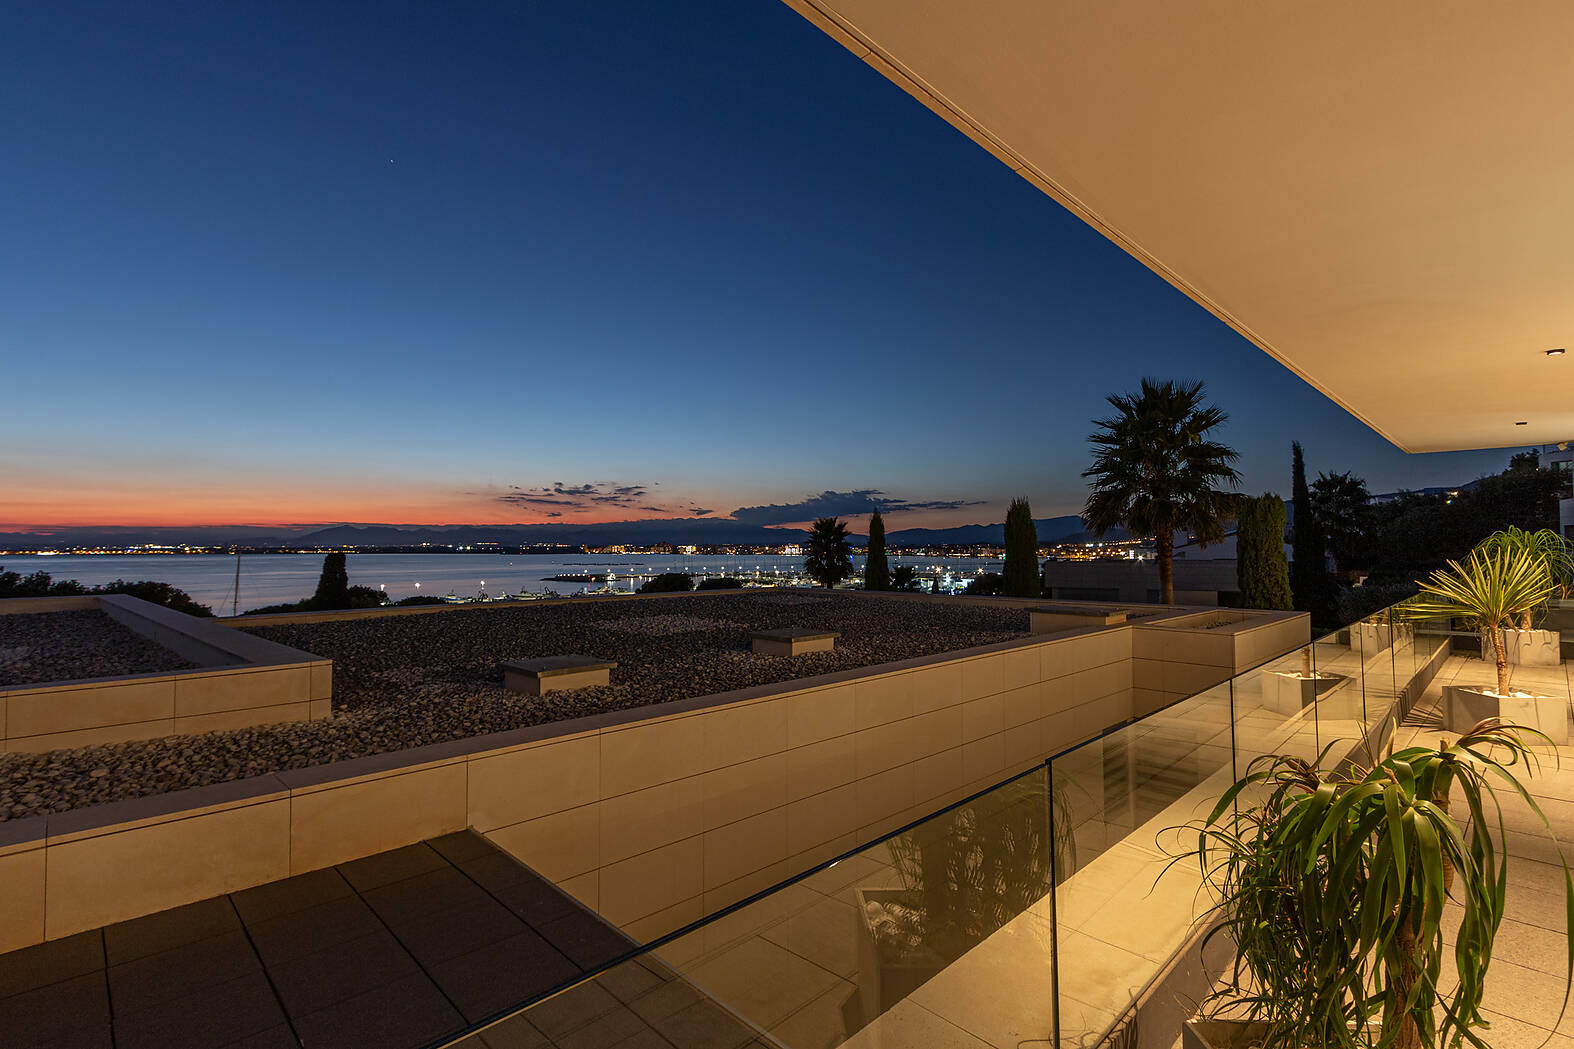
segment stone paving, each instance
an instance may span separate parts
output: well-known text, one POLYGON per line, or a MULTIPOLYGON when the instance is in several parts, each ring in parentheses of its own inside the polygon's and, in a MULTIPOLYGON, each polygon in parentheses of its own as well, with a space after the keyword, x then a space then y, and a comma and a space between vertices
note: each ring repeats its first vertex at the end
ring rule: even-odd
MULTIPOLYGON (((526 868, 471 832, 463 832, 6 954, 0 956, 0 1046, 34 1049, 410 1049, 447 1042, 471 1025, 575 980, 633 950, 630 941, 526 868)), ((738 1049, 755 1034, 656 963, 632 962, 597 981, 547 1001, 529 1014, 467 1043, 474 1049, 603 1046, 629 1040, 627 1049, 738 1049)))
MULTIPOLYGON (((1481 1034, 1494 1049, 1574 1049, 1574 1008, 1560 1015, 1568 981, 1568 950, 1562 880, 1557 849, 1532 811, 1521 799, 1503 800, 1510 868, 1505 918, 1496 940, 1484 1005, 1494 1026, 1481 1034)), ((1545 754, 1538 771, 1522 780, 1548 820, 1565 856, 1574 862, 1574 747, 1557 746, 1555 756, 1545 754)), ((1495 669, 1490 663, 1456 656, 1449 659, 1428 695, 1429 703, 1418 709, 1405 726, 1401 740, 1429 744, 1443 735, 1437 703, 1443 684, 1495 684, 1495 669)), ((1515 667, 1512 685, 1540 694, 1570 700, 1570 663, 1556 667, 1515 667)), ((1451 904, 1449 916, 1457 922, 1458 908, 1451 904)), ((1448 968, 1445 964, 1445 985, 1450 987, 1448 968)), ((1451 930, 1444 939, 1453 944, 1451 930)))

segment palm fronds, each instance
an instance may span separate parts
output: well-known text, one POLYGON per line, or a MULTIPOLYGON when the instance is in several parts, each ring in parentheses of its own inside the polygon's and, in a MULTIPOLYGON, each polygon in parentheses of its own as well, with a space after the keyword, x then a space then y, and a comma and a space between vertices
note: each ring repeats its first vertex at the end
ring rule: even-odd
POLYGON ((1461 619, 1487 636, 1498 667, 1498 694, 1508 693, 1507 659, 1502 636, 1502 626, 1547 601, 1555 590, 1544 563, 1524 547, 1477 547, 1463 564, 1450 560, 1446 569, 1434 572, 1429 580, 1420 584, 1420 593, 1397 607, 1398 614, 1407 620, 1461 619))

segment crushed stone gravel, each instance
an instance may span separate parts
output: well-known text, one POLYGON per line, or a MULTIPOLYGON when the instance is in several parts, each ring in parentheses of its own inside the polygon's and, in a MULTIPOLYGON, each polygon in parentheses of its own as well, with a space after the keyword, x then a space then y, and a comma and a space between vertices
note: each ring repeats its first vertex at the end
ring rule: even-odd
POLYGON ((191 668, 196 665, 136 633, 97 609, 0 614, 0 688, 141 673, 159 673, 191 668))

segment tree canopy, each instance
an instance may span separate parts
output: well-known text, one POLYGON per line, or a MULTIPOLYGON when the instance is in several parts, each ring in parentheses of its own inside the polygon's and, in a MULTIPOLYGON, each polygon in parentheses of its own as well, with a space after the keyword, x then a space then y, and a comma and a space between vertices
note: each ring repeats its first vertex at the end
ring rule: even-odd
POLYGON ((846 522, 833 517, 816 519, 811 528, 805 546, 805 572, 820 585, 829 588, 846 579, 852 573, 850 540, 846 522))
POLYGON ((1154 536, 1163 602, 1174 604, 1173 567, 1174 535, 1187 532, 1204 545, 1223 538, 1222 523, 1230 498, 1219 486, 1236 484, 1239 478, 1233 464, 1239 453, 1208 436, 1229 418, 1223 410, 1204 402, 1204 385, 1201 381, 1177 382, 1143 378, 1135 395, 1110 395, 1107 399, 1116 414, 1095 422, 1096 430, 1088 439, 1094 450, 1093 464, 1082 474, 1091 481, 1083 516, 1088 526, 1100 535, 1122 524, 1137 536, 1154 536))

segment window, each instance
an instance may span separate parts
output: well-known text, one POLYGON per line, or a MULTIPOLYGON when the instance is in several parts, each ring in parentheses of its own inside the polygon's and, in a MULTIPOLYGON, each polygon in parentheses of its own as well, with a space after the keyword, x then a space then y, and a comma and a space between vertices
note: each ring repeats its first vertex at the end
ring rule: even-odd
POLYGON ((1553 461, 1549 467, 1559 480, 1557 499, 1562 500, 1574 499, 1574 460, 1553 461))

